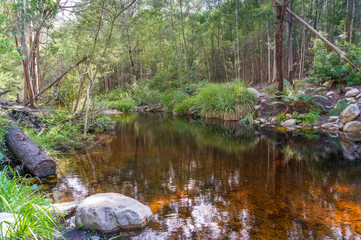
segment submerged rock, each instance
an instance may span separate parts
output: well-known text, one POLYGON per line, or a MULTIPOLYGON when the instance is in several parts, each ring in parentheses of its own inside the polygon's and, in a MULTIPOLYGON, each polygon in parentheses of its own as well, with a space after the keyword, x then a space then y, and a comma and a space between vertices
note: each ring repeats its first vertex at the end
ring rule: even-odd
POLYGON ((356 104, 352 104, 348 106, 341 112, 340 117, 340 121, 343 123, 345 123, 353 120, 359 116, 360 115, 360 111, 358 106, 356 104))
POLYGON ((118 230, 133 230, 145 227, 148 223, 153 215, 149 207, 146 206, 134 199, 117 193, 99 193, 91 196, 87 198, 78 206, 75 218, 75 223, 77 227, 105 232, 110 232, 118 230))

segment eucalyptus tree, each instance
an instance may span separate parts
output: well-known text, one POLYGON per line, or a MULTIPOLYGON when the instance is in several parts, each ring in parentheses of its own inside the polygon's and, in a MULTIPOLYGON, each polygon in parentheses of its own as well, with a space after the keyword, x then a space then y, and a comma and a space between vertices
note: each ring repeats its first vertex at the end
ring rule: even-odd
POLYGON ((41 41, 40 41, 43 28, 44 29, 49 29, 52 25, 52 21, 57 13, 60 0, 55 1, 49 0, 23 0, 19 1, 13 0, 1 0, 2 7, 5 9, 7 15, 8 25, 7 34, 12 36, 14 39, 19 53, 22 57, 22 61, 24 77, 24 102, 29 101, 30 105, 34 107, 36 105, 35 100, 35 94, 39 92, 42 84, 41 61, 40 57, 41 41))

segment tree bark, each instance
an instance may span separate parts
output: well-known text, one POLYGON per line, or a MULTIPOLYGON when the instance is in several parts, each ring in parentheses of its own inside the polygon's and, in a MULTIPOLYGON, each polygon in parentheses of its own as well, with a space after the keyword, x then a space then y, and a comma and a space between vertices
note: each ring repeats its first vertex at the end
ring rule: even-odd
POLYGON ((283 68, 282 64, 283 60, 283 28, 284 18, 286 10, 286 4, 276 4, 275 6, 277 14, 277 23, 278 27, 276 35, 276 76, 277 88, 279 92, 283 91, 283 68))
POLYGON ((14 127, 9 130, 4 136, 7 144, 10 150, 14 155, 34 176, 39 178, 44 177, 51 175, 56 174, 56 164, 54 160, 44 153, 40 147, 32 142, 24 132, 18 127, 14 127))
POLYGON ((184 46, 185 56, 185 60, 187 71, 187 83, 190 84, 190 76, 188 60, 187 47, 185 35, 184 28, 183 14, 182 7, 182 0, 179 0, 180 9, 181 17, 182 28, 183 38, 184 46))

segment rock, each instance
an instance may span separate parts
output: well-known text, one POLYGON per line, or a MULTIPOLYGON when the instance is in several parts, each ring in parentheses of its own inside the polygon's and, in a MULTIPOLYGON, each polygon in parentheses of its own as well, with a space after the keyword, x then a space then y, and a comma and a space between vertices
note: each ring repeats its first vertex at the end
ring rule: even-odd
POLYGON ((328 130, 334 127, 334 124, 332 123, 326 123, 322 125, 321 124, 321 128, 327 130, 328 130))
POLYGON ((277 125, 278 123, 278 118, 276 117, 272 117, 271 116, 270 121, 272 125, 277 125))
POLYGON ((76 210, 77 206, 78 208, 79 203, 75 202, 66 202, 62 203, 57 203, 53 204, 54 209, 54 213, 65 218, 74 214, 76 210))
POLYGON ((326 93, 327 98, 328 97, 332 96, 335 92, 334 91, 330 91, 326 93))
POLYGON ((333 107, 329 105, 327 105, 326 108, 328 109, 332 109, 333 107))
POLYGON ((18 215, 16 214, 9 213, 5 212, 1 212, 0 215, 0 222, 2 229, 2 231, 0 231, 0 238, 2 239, 6 239, 5 236, 6 238, 5 234, 7 233, 9 227, 13 227, 11 225, 15 224, 16 220, 18 217, 18 215))
POLYGON ((323 83, 322 86, 328 88, 332 86, 333 84, 333 82, 331 81, 327 81, 323 83))
POLYGON ((361 93, 359 94, 354 98, 359 99, 361 98, 361 93))
POLYGON ((361 140, 361 134, 359 133, 343 133, 345 137, 349 140, 350 140, 354 142, 360 142, 361 140))
POLYGON ((295 119, 296 117, 291 114, 288 114, 287 112, 286 117, 290 119, 295 119))
POLYGON ((254 108, 256 110, 258 110, 262 107, 260 105, 256 105, 254 108))
POLYGON ((350 121, 352 122, 348 122, 344 125, 343 130, 344 132, 353 133, 359 133, 361 130, 361 122, 359 121, 350 121))
POLYGON ((356 99, 354 98, 346 98, 346 101, 350 103, 356 103, 356 99))
POLYGON ((352 89, 347 91, 345 95, 346 98, 354 97, 358 95, 360 93, 358 89, 354 88, 352 89))
POLYGON ((247 88, 248 91, 255 94, 255 95, 257 99, 264 96, 266 95, 263 93, 258 92, 255 88, 247 88))
POLYGON ((142 228, 146 226, 152 217, 152 213, 149 207, 146 206, 134 199, 117 193, 99 193, 91 196, 87 198, 78 206, 75 218, 75 223, 77 227, 83 227, 87 229, 95 230, 105 232, 110 232, 118 230, 133 230, 142 228))
POLYGON ((345 124, 345 123, 353 120, 359 116, 360 115, 360 111, 358 106, 356 104, 352 104, 348 106, 341 112, 340 117, 340 122, 345 124))
POLYGON ((346 159, 353 160, 360 159, 361 157, 361 150, 360 145, 346 138, 345 136, 341 135, 340 140, 341 141, 339 141, 342 148, 343 154, 346 159))
POLYGON ((260 122, 263 124, 269 123, 268 122, 266 119, 262 118, 261 117, 260 122))
POLYGON ((284 127, 288 127, 295 126, 297 122, 296 119, 290 119, 288 120, 287 120, 281 123, 282 126, 284 127))
POLYGON ((253 124, 258 125, 261 123, 261 122, 257 120, 253 120, 253 124))
POLYGON ((90 240, 101 240, 101 238, 97 236, 94 236, 90 237, 90 240))
POLYGON ((337 116, 330 116, 328 120, 330 121, 328 122, 335 122, 340 119, 339 118, 338 116, 337 116))
POLYGON ((317 126, 313 126, 313 129, 317 130, 318 129, 321 127, 317 126))
POLYGON ((346 92, 347 91, 349 91, 355 88, 352 87, 345 87, 346 92))
POLYGON ((298 128, 294 127, 285 127, 286 131, 291 132, 296 130, 298 128))

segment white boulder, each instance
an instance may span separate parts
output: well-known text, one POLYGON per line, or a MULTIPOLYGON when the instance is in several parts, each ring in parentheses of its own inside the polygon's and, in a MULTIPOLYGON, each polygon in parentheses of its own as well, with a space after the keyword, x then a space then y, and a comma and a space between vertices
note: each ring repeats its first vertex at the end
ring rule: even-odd
POLYGON ((99 193, 91 196, 87 198, 78 206, 75 218, 75 223, 77 227, 105 232, 110 232, 118 230, 133 230, 145 227, 151 219, 153 214, 149 207, 146 206, 134 199, 117 193, 99 193))
POLYGON ((343 123, 345 123, 353 120, 359 116, 360 115, 360 111, 358 106, 356 104, 352 104, 348 106, 341 112, 340 117, 340 121, 343 123))
POLYGON ((285 127, 289 127, 294 126, 297 124, 297 120, 295 119, 291 119, 287 120, 281 123, 281 126, 285 127))
POLYGON ((355 97, 360 93, 358 89, 354 88, 346 92, 345 97, 348 98, 355 97))

